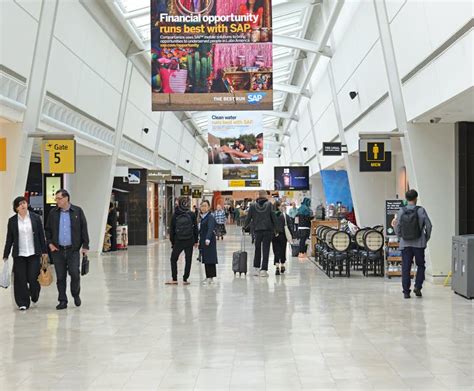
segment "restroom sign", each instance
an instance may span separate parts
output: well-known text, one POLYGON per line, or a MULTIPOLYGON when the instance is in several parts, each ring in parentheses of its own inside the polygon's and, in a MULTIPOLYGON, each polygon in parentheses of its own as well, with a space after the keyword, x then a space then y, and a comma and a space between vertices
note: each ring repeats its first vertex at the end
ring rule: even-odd
POLYGON ((360 172, 390 172, 391 170, 392 157, 391 148, 391 139, 386 139, 364 140, 365 139, 359 141, 360 162, 360 172))
POLYGON ((68 174, 75 173, 76 167, 76 147, 75 140, 44 140, 42 143, 41 153, 42 173, 64 173, 62 174, 70 173, 68 174))

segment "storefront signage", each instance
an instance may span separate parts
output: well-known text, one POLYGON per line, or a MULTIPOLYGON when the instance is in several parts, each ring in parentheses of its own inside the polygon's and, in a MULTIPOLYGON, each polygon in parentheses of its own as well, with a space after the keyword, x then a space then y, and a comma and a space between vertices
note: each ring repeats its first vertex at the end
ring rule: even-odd
POLYGON ((392 222, 393 220, 396 216, 398 212, 404 205, 404 204, 403 200, 386 200, 385 203, 385 223, 386 235, 391 236, 395 235, 395 232, 393 227, 392 226, 392 222))
POLYGON ((140 184, 141 180, 141 174, 140 170, 129 170, 128 175, 128 183, 131 184, 140 184))
POLYGON ((7 139, 5 138, 0 138, 0 171, 6 171, 7 167, 7 139))
POLYGON ((229 182, 229 187, 233 188, 238 187, 248 187, 246 188, 255 187, 261 187, 262 185, 260 180, 232 180, 230 181, 229 182))
POLYGON ((181 196, 191 196, 192 192, 191 193, 191 189, 189 185, 183 185, 183 187, 181 189, 181 196))
POLYGON ((76 147, 75 140, 44 140, 42 144, 41 153, 42 173, 75 173, 76 163, 76 147))
POLYGON ((151 49, 152 111, 204 111, 273 110, 273 61, 272 38, 272 0, 253 2, 237 0, 157 0, 151 2, 151 49))
POLYGON ((150 182, 159 182, 164 181, 171 176, 171 170, 148 170, 147 173, 147 180, 150 182))
POLYGON ((347 146, 337 142, 324 142, 323 145, 323 156, 340 156, 344 153, 347 153, 347 146))
POLYGON ((362 139, 359 141, 360 163, 360 172, 390 172, 391 170, 392 157, 391 148, 391 139, 378 139, 370 140, 362 139))
POLYGON ((165 182, 168 185, 179 185, 183 184, 183 176, 171 176, 167 178, 165 182))
POLYGON ((192 198, 195 199, 201 199, 202 197, 202 191, 198 189, 193 189, 192 192, 192 198))

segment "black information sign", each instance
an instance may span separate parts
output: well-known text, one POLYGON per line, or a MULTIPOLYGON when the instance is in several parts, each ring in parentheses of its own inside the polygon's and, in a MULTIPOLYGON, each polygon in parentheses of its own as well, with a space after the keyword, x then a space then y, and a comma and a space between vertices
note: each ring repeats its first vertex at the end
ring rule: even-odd
POLYGON ((245 187, 261 187, 262 185, 261 181, 259 180, 246 180, 245 183, 245 187))
POLYGON ((404 204, 403 200, 386 200, 385 203, 385 223, 386 235, 389 236, 394 236, 395 232, 391 225, 393 220, 396 216, 398 212, 404 205, 404 204))
POLYGON ((183 176, 171 176, 166 179, 165 183, 169 185, 178 185, 183 184, 183 176))
POLYGON ((359 144, 360 158, 360 172, 390 172, 391 170, 392 157, 391 148, 391 141, 387 139, 388 140, 360 140, 359 144))
POLYGON ((191 193, 191 189, 189 185, 183 185, 183 187, 181 189, 181 196, 191 196, 192 192, 191 193))
POLYGON ((192 194, 192 198, 194 199, 198 199, 202 198, 202 191, 198 189, 193 189, 192 194))
POLYGON ((342 143, 332 142, 324 142, 323 145, 323 156, 341 156, 343 151, 342 150, 342 143))

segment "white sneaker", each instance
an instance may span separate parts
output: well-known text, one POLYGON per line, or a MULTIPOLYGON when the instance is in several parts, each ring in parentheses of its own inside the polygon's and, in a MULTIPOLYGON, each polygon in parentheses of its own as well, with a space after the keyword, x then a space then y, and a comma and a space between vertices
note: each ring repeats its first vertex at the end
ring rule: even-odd
POLYGON ((24 311, 28 308, 25 306, 21 306, 20 305, 19 310, 24 311))
POLYGON ((202 282, 202 285, 209 285, 210 281, 210 280, 209 278, 205 278, 202 282))
POLYGON ((255 276, 259 276, 260 275, 260 271, 259 268, 254 267, 254 271, 253 275, 255 276))
POLYGON ((267 271, 265 270, 261 270, 260 273, 260 277, 269 277, 269 275, 267 271))

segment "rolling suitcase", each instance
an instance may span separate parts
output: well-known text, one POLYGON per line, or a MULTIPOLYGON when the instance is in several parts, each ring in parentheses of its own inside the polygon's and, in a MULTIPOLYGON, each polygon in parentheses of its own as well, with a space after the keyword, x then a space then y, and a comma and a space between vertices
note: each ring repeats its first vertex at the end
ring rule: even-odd
POLYGON ((240 251, 233 252, 232 269, 235 276, 238 272, 240 277, 242 273, 245 275, 247 274, 247 262, 248 254, 245 250, 245 241, 244 232, 242 232, 241 247, 240 251))

